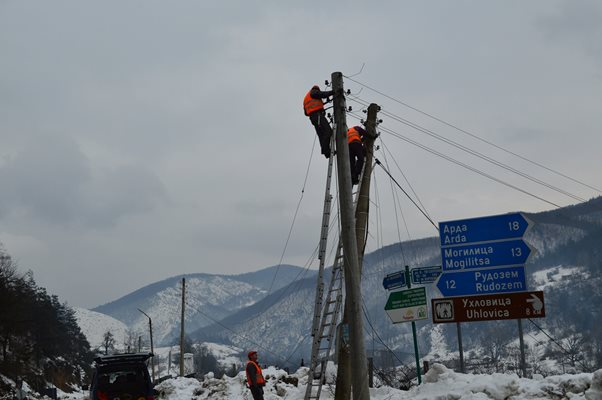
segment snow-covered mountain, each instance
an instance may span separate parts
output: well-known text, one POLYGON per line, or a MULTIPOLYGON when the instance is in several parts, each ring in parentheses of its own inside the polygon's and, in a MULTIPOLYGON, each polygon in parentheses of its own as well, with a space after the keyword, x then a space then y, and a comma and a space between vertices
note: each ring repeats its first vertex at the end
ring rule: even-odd
MULTIPOLYGON (((221 343, 238 347, 244 352, 251 348, 262 351, 264 361, 283 366, 298 366, 302 358, 308 360, 311 343, 310 329, 312 318, 316 283, 315 274, 298 267, 283 266, 278 269, 278 277, 271 292, 267 293, 277 267, 272 267, 253 273, 235 276, 196 274, 186 276, 187 295, 186 306, 186 331, 193 341, 221 343)), ((524 239, 536 249, 536 254, 527 266, 529 289, 545 288, 547 320, 551 322, 558 318, 574 318, 577 314, 569 307, 577 307, 582 315, 595 315, 602 306, 601 293, 591 295, 592 287, 600 287, 602 273, 602 252, 599 246, 602 241, 602 196, 588 202, 547 212, 526 215, 536 224, 524 239), (571 279, 579 279, 579 294, 566 295, 577 284, 566 284, 571 279)), ((362 287, 367 347, 378 358, 378 352, 389 353, 388 349, 394 349, 398 357, 408 359, 413 358, 413 342, 410 324, 393 324, 383 311, 389 294, 382 286, 384 275, 402 270, 405 265, 414 267, 442 265, 438 237, 433 237, 389 245, 364 256, 362 287)), ((152 316, 156 345, 175 343, 179 326, 181 291, 181 277, 174 277, 146 287, 113 302, 94 309, 119 319, 140 332, 146 332, 148 321, 138 308, 152 316)), ((442 340, 453 338, 455 327, 445 325, 437 343, 431 338, 432 322, 425 320, 417 323, 419 348, 423 354, 438 350, 431 348, 434 344, 443 345, 442 340)), ((465 345, 478 346, 483 340, 480 323, 466 324, 465 345)), ((436 288, 427 285, 427 297, 441 297, 436 288)), ((328 268, 324 277, 331 277, 328 268)))
MULTIPOLYGON (((602 196, 588 202, 548 212, 526 215, 536 224, 524 239, 536 249, 536 254, 527 266, 529 288, 533 290, 547 286, 546 300, 547 318, 550 322, 564 314, 565 307, 577 307, 582 315, 595 315, 602 306, 600 294, 588 301, 582 298, 589 289, 595 288, 595 279, 601 284, 602 254, 598 244, 602 242, 602 196), (579 272, 569 276, 582 281, 584 276, 593 276, 584 283, 589 286, 581 291, 579 296, 571 295, 569 300, 565 292, 576 286, 555 280, 566 269, 579 272), (598 273, 588 275, 587 271, 598 268, 598 273), (540 272, 553 269, 554 273, 540 272)), ((259 348, 269 352, 263 358, 274 356, 273 362, 277 365, 292 362, 297 364, 303 358, 308 359, 311 342, 310 334, 316 282, 313 278, 297 281, 255 304, 237 312, 217 324, 201 329, 192 337, 198 340, 230 343, 242 348, 259 348)), ((387 246, 365 256, 362 279, 363 308, 365 313, 367 349, 396 350, 400 358, 411 359, 413 355, 413 344, 411 324, 392 324, 383 310, 389 294, 381 285, 385 275, 402 270, 405 265, 413 267, 441 265, 439 238, 433 237, 387 246)), ((419 347, 427 354, 431 349, 431 331, 434 325, 429 320, 417 322, 419 347)), ((482 340, 482 334, 476 335, 480 323, 467 324, 466 345, 475 346, 482 340)), ((427 285, 427 297, 441 297, 437 289, 427 285)), ((446 326, 447 337, 453 336, 456 327, 446 326)), ((330 277, 328 269, 324 276, 330 277)))
POLYGON ((86 337, 92 349, 96 349, 100 348, 103 342, 103 337, 106 332, 111 332, 117 344, 122 343, 127 334, 128 328, 124 323, 112 317, 105 314, 81 308, 74 308, 75 315, 78 324, 82 332, 86 337))
POLYGON ((117 300, 95 308, 94 311, 109 315, 126 324, 132 332, 147 337, 148 327, 148 318, 139 310, 142 310, 152 318, 154 342, 156 346, 168 345, 179 336, 182 293, 182 278, 185 278, 186 291, 185 316, 185 327, 187 332, 191 332, 220 320, 243 308, 250 306, 266 296, 273 280, 272 291, 277 290, 295 280, 304 270, 296 266, 282 265, 267 268, 257 272, 235 275, 192 274, 173 277, 144 287, 117 300), (277 270, 276 279, 272 279, 277 270))

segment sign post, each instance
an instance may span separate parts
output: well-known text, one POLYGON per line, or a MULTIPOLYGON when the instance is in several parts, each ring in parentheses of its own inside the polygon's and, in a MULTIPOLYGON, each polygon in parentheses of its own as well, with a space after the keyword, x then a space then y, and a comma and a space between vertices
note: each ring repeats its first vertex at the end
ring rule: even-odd
MULTIPOLYGON (((506 319, 517 319, 519 323, 519 337, 521 345, 521 359, 524 360, 521 318, 544 317, 543 292, 527 292, 525 265, 534 250, 521 239, 533 224, 520 212, 439 223, 442 264, 442 273, 435 284, 445 298, 432 300, 433 323, 457 322, 460 359, 463 365, 460 322, 506 319)), ((523 374, 526 375, 523 361, 523 374)))
MULTIPOLYGON (((412 328, 414 344, 415 355, 418 384, 420 385, 422 381, 421 377, 421 373, 418 348, 417 337, 415 321, 412 321, 412 328)), ((405 269, 407 284, 408 288, 411 288, 409 266, 405 265, 405 269)))
POLYGON ((411 321, 412 327, 418 383, 421 384, 422 380, 421 376, 415 320, 425 319, 428 318, 428 313, 426 291, 424 287, 411 289, 411 283, 409 266, 405 266, 405 271, 402 271, 387 275, 383 281, 383 287, 389 290, 393 288, 399 288, 405 285, 409 290, 403 290, 390 293, 385 310, 393 322, 396 323, 411 321))

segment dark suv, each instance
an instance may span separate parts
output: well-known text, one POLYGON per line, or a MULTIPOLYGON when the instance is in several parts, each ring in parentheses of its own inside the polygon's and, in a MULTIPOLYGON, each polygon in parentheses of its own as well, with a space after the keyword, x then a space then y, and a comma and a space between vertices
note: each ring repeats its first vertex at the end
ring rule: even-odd
POLYGON ((104 356, 95 358, 95 366, 90 387, 90 400, 154 400, 156 392, 153 387, 148 370, 147 360, 154 355, 151 353, 135 353, 131 354, 123 354, 104 356))

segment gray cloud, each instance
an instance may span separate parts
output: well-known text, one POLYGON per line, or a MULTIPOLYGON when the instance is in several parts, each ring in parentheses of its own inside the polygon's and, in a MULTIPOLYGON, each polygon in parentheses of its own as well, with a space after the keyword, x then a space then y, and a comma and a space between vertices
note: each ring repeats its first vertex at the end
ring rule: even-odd
POLYGON ((84 225, 94 228, 115 224, 122 217, 132 213, 148 212, 157 202, 165 200, 164 190, 159 180, 143 168, 132 166, 124 166, 108 169, 97 169, 79 148, 74 140, 60 135, 44 135, 36 137, 6 161, 0 169, 0 187, 4 188, 4 194, 0 200, 0 215, 36 220, 53 225, 84 225))
POLYGON ((575 48, 580 49, 586 55, 594 60, 598 64, 602 63, 602 26, 600 22, 602 19, 602 6, 599 2, 587 0, 585 1, 564 1, 557 9, 545 16, 538 19, 538 24, 546 36, 550 41, 563 43, 575 48))
MULTIPOLYGON (((31 268, 42 285, 75 305, 94 306, 165 277, 187 272, 240 273, 278 263, 300 198, 300 206, 283 262, 304 266, 318 243, 326 164, 314 147, 315 133, 300 108, 303 96, 311 85, 329 79, 333 70, 353 74, 366 65, 357 80, 496 143, 593 184, 600 181, 601 84, 594 59, 599 59, 599 6, 592 2, 545 1, 525 2, 430 1, 415 3, 382 2, 375 6, 356 1, 335 4, 312 2, 295 5, 277 1, 252 4, 245 2, 94 2, 0 3, 0 240, 25 270, 31 268), (567 149, 567 136, 576 147, 567 149)), ((551 206, 511 190, 384 133, 378 156, 404 186, 403 171, 435 221, 521 210, 538 211, 551 206)), ((372 219, 370 249, 402 239, 437 235, 435 230, 404 197, 394 204, 387 176, 378 168, 374 178, 378 191, 371 211, 380 210, 381 220, 372 219)), ((379 103, 383 109, 587 198, 596 193, 522 162, 347 79, 344 84, 366 101, 379 103)), ((383 115, 383 126, 563 205, 573 201, 508 174, 383 115)), ((350 114, 348 124, 358 123, 350 114)))

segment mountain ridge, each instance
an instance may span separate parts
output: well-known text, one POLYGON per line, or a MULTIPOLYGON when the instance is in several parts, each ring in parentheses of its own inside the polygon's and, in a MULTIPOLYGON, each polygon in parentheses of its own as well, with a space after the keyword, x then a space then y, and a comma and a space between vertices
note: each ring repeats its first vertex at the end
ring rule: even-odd
MULTIPOLYGON (((293 266, 273 266, 258 271, 236 275, 188 274, 190 280, 202 278, 192 292, 217 290, 216 285, 239 283, 243 285, 224 289, 238 300, 224 298, 213 305, 207 296, 192 295, 187 299, 186 328, 191 340, 215 342, 245 348, 263 348, 266 358, 273 357, 275 363, 283 363, 274 354, 287 354, 286 360, 307 358, 310 345, 309 334, 312 319, 316 284, 315 277, 316 271, 293 266), (269 294, 267 292, 277 270, 276 283, 269 294)), ((555 267, 567 267, 594 270, 602 258, 595 244, 602 242, 602 196, 586 202, 558 209, 536 213, 524 213, 535 225, 524 237, 537 251, 527 265, 528 282, 535 282, 532 274, 555 267)), ((365 255, 362 281, 363 305, 366 320, 388 346, 403 354, 411 352, 412 333, 407 324, 392 324, 383 311, 388 295, 382 287, 382 280, 386 274, 399 271, 406 265, 414 267, 441 265, 441 256, 438 237, 434 236, 388 245, 365 255)), ((176 288, 182 275, 149 285, 144 288, 160 288, 162 283, 169 281, 171 292, 167 294, 166 287, 146 298, 147 306, 163 297, 163 305, 170 304, 166 309, 153 308, 159 313, 173 316, 161 321, 172 328, 163 330, 159 336, 164 343, 176 342, 179 323, 179 292, 176 288)), ((429 348, 432 325, 429 320, 417 322, 420 348, 429 348)), ((147 321, 135 308, 133 312, 125 313, 120 320, 129 319, 134 329, 145 329, 147 321)), ((569 315, 558 308, 564 305, 556 300, 560 295, 555 288, 550 297, 550 322, 556 314, 569 315)), ((137 304, 135 292, 118 300, 132 300, 129 305, 130 310, 137 304)), ((440 296, 435 288, 431 285, 426 287, 428 298, 440 296)), ((465 328, 472 335, 476 335, 480 324, 465 328)), ((472 340, 468 337, 466 343, 474 346, 477 339, 472 340)), ((324 276, 330 278, 330 268, 326 268, 324 276)), ((448 340, 453 336, 446 327, 448 340)), ((599 280, 600 274, 591 276, 599 280)))

